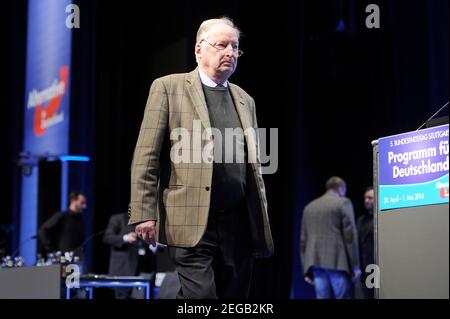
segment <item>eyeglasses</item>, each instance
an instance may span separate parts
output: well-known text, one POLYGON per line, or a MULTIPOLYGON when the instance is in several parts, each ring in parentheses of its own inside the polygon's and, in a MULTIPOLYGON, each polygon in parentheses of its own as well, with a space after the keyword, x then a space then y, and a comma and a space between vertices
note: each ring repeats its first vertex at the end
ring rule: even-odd
MULTIPOLYGON (((207 41, 207 40, 204 39, 200 41, 200 43, 204 41, 217 50, 221 53, 227 49, 229 45, 219 44, 214 45, 207 41)), ((236 53, 238 57, 240 57, 242 56, 244 52, 237 47, 232 45, 232 51, 235 55, 236 53)))

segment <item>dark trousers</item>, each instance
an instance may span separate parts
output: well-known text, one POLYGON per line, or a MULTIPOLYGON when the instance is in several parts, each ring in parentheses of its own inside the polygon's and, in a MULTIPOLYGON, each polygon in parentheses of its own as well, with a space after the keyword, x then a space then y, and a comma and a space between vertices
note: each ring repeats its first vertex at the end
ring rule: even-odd
POLYGON ((249 229, 248 214, 245 204, 227 211, 210 211, 207 228, 204 235, 198 244, 191 248, 169 247, 169 252, 178 273, 181 287, 176 298, 187 299, 248 298, 253 264, 253 260, 249 229))

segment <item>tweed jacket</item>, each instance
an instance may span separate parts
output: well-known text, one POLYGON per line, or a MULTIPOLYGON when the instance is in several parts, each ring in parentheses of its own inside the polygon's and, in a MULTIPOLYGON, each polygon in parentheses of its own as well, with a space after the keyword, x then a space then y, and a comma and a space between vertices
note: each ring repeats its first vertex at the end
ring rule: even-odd
MULTIPOLYGON (((151 86, 131 166, 131 195, 129 211, 129 224, 135 224, 149 220, 157 220, 157 238, 159 242, 178 247, 194 247, 200 240, 205 232, 208 220, 213 169, 213 159, 214 153, 213 136, 207 132, 211 126, 198 68, 189 73, 175 74, 156 79, 151 86), (184 143, 182 148, 175 148, 180 136, 188 136, 188 144, 184 143), (189 159, 188 161, 173 161, 174 155, 189 159)), ((259 156, 259 145, 257 134, 245 134, 246 148, 249 160, 247 174, 247 205, 249 214, 253 252, 256 257, 267 257, 273 254, 273 244, 267 210, 267 203, 259 156)), ((243 89, 229 82, 229 87, 242 127, 245 132, 257 127, 254 101, 243 89)))

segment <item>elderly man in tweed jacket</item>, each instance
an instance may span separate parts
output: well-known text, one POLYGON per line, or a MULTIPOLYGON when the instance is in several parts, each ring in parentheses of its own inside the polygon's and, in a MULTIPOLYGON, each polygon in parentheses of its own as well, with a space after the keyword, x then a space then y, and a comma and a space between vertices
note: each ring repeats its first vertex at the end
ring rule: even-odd
POLYGON ((243 53, 238 49, 240 32, 228 18, 205 20, 198 30, 195 51, 198 68, 189 73, 169 75, 155 80, 151 87, 132 163, 131 176, 130 224, 136 225, 136 234, 152 245, 158 242, 167 244, 181 283, 178 298, 244 298, 248 296, 253 261, 253 257, 270 257, 274 251, 267 211, 267 204, 259 157, 259 143, 254 130, 257 126, 254 100, 242 89, 227 81, 236 69, 238 57, 243 53), (228 129, 236 130, 232 145, 245 145, 232 154, 233 161, 224 161, 216 156, 230 151, 211 129, 226 135, 228 129), (237 161, 238 155, 245 161, 237 161))

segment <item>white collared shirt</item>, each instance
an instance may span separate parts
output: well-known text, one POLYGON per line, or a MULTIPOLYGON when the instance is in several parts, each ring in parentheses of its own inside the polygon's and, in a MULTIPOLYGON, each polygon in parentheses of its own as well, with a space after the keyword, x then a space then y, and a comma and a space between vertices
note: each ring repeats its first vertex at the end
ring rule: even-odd
MULTIPOLYGON (((203 84, 209 87, 215 87, 219 85, 210 78, 199 68, 199 73, 201 80, 203 84)), ((228 85, 228 81, 225 81, 222 85, 225 87, 229 86, 228 85)))

